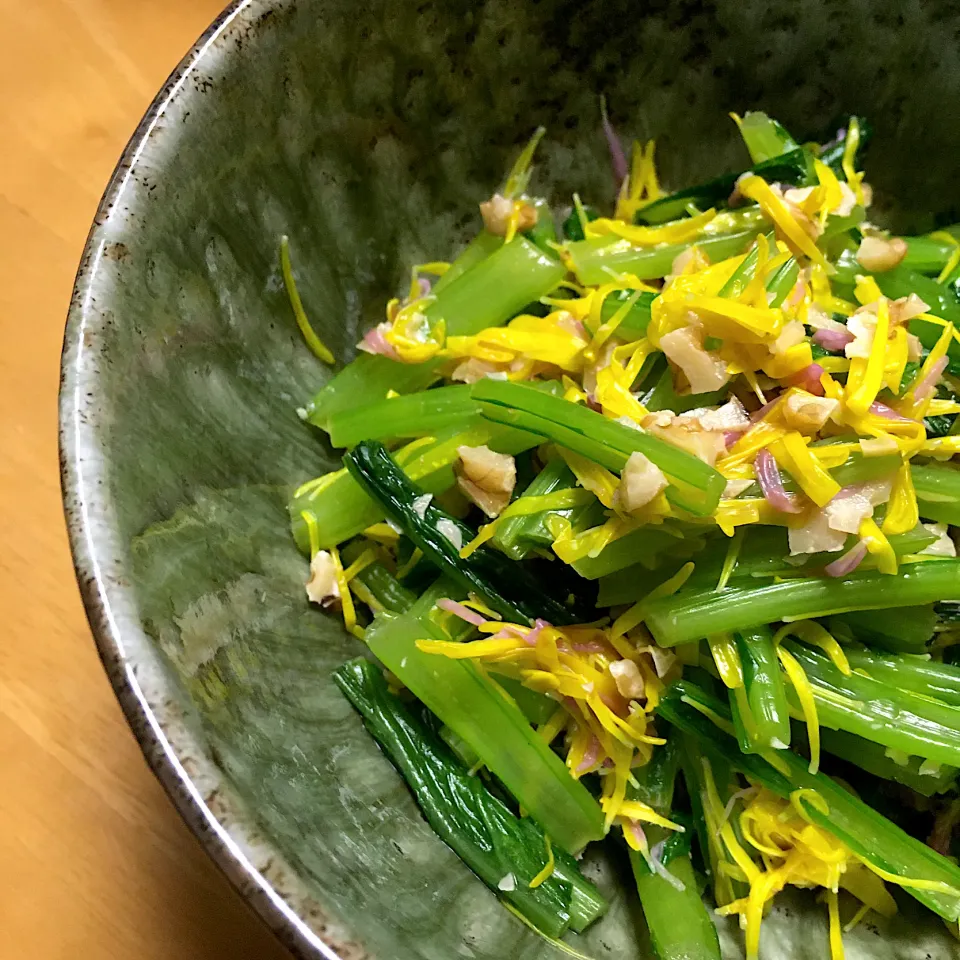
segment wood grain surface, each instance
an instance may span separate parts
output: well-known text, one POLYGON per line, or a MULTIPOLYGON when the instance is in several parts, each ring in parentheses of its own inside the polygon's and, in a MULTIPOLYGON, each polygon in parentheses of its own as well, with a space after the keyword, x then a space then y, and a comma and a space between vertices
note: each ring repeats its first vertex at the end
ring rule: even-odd
POLYGON ((179 818, 145 764, 102 671, 81 606, 68 551, 59 493, 56 421, 60 347, 73 278, 99 197, 128 137, 167 75, 219 10, 222 0, 0 0, 0 546, 0 958, 162 960, 279 960, 287 955, 219 874, 179 818))

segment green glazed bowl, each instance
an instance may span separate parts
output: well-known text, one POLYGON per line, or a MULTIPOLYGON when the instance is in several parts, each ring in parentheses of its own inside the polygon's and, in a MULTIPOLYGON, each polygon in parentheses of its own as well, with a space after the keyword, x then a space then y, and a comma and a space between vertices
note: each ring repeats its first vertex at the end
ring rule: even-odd
MULTIPOLYGON (((678 186, 743 164, 727 111, 766 108, 799 135, 821 136, 842 113, 865 113, 877 127, 868 167, 884 213, 902 229, 927 229, 943 216, 958 220, 960 128, 945 107, 960 100, 960 13, 948 3, 795 2, 645 3, 633 0, 243 0, 226 11, 180 65, 145 117, 106 190, 79 272, 65 336, 60 419, 64 498, 79 582, 105 667, 150 764, 210 854, 269 924, 302 957, 432 960, 563 957, 507 913, 422 821, 405 787, 328 678, 332 669, 361 649, 336 620, 306 606, 305 565, 288 535, 284 501, 291 487, 336 465, 338 457, 296 412, 331 373, 302 345, 281 285, 277 239, 289 233, 306 308, 341 362, 405 280, 409 264, 448 256, 477 226, 477 209, 536 124, 547 125, 537 183, 560 203, 576 188, 587 201, 609 203, 614 188, 599 127, 598 95, 606 94, 614 121, 626 136, 657 137, 663 179, 678 186)), ((574 945, 589 958, 645 958, 651 956, 636 902, 622 883, 623 862, 597 852, 584 865, 612 899, 611 914, 574 945)), ((867 921, 845 937, 850 958, 960 957, 960 944, 908 901, 895 922, 867 921)), ((763 956, 798 960, 827 957, 825 909, 802 895, 787 896, 763 926, 763 956)), ((727 956, 741 956, 739 931, 721 929, 727 956)))

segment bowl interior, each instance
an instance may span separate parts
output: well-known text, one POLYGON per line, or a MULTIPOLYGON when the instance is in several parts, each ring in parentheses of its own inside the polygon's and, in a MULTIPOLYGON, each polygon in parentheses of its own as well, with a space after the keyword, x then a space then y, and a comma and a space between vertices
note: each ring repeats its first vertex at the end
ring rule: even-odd
MULTIPOLYGON (((881 214, 902 229, 922 229, 955 217, 960 197, 954 166, 960 130, 942 111, 960 92, 956 39, 960 16, 928 6, 787 2, 633 3, 622 0, 444 0, 277 0, 235 7, 165 92, 118 172, 94 230, 67 331, 63 412, 65 487, 74 549, 99 640, 128 711, 145 740, 163 730, 193 777, 235 838, 256 846, 262 871, 299 914, 316 905, 293 938, 309 954, 308 927, 346 956, 447 959, 563 956, 508 915, 424 824, 402 783, 328 679, 331 669, 361 649, 333 619, 307 607, 303 593, 305 565, 289 538, 284 502, 292 487, 338 465, 338 456, 295 412, 330 374, 299 339, 279 277, 278 237, 289 234, 302 296, 316 326, 342 361, 404 280, 412 263, 445 258, 477 228, 476 204, 491 193, 516 149, 539 123, 548 126, 535 184, 560 205, 577 189, 585 201, 606 205, 615 191, 597 115, 599 94, 606 94, 614 122, 627 137, 657 138, 662 180, 676 186, 744 165, 729 111, 765 107, 798 136, 821 137, 846 113, 866 114, 877 128, 867 167, 881 214), (145 733, 145 708, 158 724, 145 733)), ((591 957, 649 956, 637 907, 620 882, 624 865, 615 853, 589 855, 587 869, 612 896, 611 915, 576 944, 591 957)), ((923 941, 930 956, 956 956, 956 942, 906 903, 903 921, 862 925, 847 938, 848 956, 896 957, 923 941)), ((821 957, 827 944, 822 908, 789 896, 763 929, 769 956, 821 957)), ((736 931, 724 929, 725 948, 738 956, 736 931)), ((176 780, 167 756, 155 762, 176 780)))

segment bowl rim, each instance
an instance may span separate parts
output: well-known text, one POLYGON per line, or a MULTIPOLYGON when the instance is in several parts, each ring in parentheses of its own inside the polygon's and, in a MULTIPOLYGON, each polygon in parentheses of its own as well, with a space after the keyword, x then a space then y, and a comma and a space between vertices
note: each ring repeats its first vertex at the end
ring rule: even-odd
POLYGON ((151 770, 161 784, 181 818, 237 892, 294 955, 305 960, 362 960, 370 955, 355 941, 344 942, 324 916, 309 924, 285 895, 257 868, 202 795, 155 712, 124 648, 122 621, 130 618, 116 610, 118 591, 130 597, 131 586, 106 571, 97 552, 94 513, 98 506, 86 491, 94 481, 84 478, 83 432, 89 429, 78 389, 88 383, 78 368, 85 345, 85 319, 93 301, 92 290, 104 240, 105 224, 150 138, 165 136, 160 121, 169 106, 181 95, 187 99, 195 96, 186 82, 236 21, 243 17, 255 22, 287 6, 295 5, 296 0, 232 0, 184 55, 159 90, 126 145, 108 181, 87 236, 73 286, 62 346, 58 422, 61 492, 72 559, 86 615, 102 663, 125 718, 151 770))

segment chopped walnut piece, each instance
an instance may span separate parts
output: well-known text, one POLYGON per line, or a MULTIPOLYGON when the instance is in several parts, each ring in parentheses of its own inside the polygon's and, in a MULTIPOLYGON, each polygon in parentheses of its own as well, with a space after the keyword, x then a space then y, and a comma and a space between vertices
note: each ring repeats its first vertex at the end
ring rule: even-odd
POLYGON ((499 236, 503 236, 507 234, 511 218, 514 214, 515 209, 519 209, 516 232, 523 232, 533 227, 538 222, 538 213, 535 207, 523 201, 515 201, 499 194, 494 194, 491 199, 480 204, 480 210, 485 228, 489 233, 499 236))
POLYGON ((516 468, 513 456, 496 453, 484 445, 479 447, 462 446, 458 448, 460 460, 456 467, 458 485, 464 494, 490 517, 497 517, 509 502, 516 483, 516 468))
POLYGON ((871 236, 863 236, 856 257, 857 261, 867 270, 874 272, 883 272, 893 269, 903 260, 907 252, 907 244, 903 239, 898 237, 887 239, 871 236))

